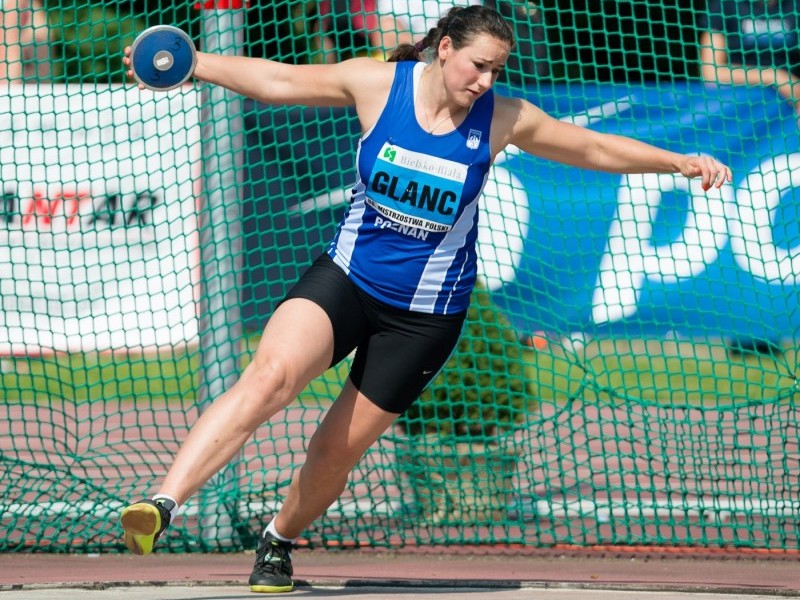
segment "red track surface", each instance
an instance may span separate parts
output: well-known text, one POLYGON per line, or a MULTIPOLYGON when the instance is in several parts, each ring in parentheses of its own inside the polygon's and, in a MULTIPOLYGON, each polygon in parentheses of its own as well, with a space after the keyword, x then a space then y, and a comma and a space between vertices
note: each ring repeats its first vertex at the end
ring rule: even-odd
MULTIPOLYGON (((521 552, 505 549, 485 555, 404 551, 394 552, 363 550, 329 551, 298 549, 293 556, 298 583, 352 585, 389 583, 396 586, 422 584, 434 586, 487 584, 500 587, 534 586, 547 587, 573 586, 603 589, 706 591, 800 596, 797 555, 792 553, 732 554, 722 557, 720 553, 700 552, 678 554, 658 551, 640 552, 611 549, 521 552)), ((93 587, 104 587, 111 583, 132 584, 148 583, 225 584, 245 586, 253 558, 252 554, 155 554, 144 558, 127 555, 0 554, 0 590, 32 588, 57 584, 83 584, 93 587)))

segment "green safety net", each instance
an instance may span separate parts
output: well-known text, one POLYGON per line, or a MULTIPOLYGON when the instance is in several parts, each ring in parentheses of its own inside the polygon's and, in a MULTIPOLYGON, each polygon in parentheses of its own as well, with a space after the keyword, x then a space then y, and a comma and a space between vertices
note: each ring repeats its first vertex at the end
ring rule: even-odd
MULTIPOLYGON (((458 349, 421 399, 362 457, 338 500, 305 532, 300 543, 325 547, 436 545, 539 547, 639 546, 797 550, 800 509, 798 473, 798 292, 800 265, 797 132, 793 109, 772 85, 737 86, 701 78, 701 32, 710 15, 700 2, 490 2, 510 20, 518 39, 496 92, 528 98, 557 118, 600 131, 630 135, 677 151, 712 153, 735 168, 734 182, 708 194, 674 176, 614 176, 566 168, 510 150, 498 156, 481 208, 480 279, 458 349)), ((432 24, 431 2, 395 2, 395 11, 349 13, 339 4, 284 0, 216 10, 211 3, 18 2, 4 11, 0 95, 0 519, 2 551, 122 552, 118 513, 126 504, 154 494, 193 422, 215 397, 230 386, 253 357, 266 319, 303 269, 323 250, 346 209, 359 130, 352 110, 268 106, 193 82, 167 93, 140 92, 124 78, 120 52, 144 28, 164 23, 183 27, 201 49, 266 57, 296 63, 324 63, 361 55, 383 60, 397 39, 415 39, 432 24)), ((348 376, 348 359, 309 384, 294 402, 258 429, 235 460, 191 498, 159 544, 160 552, 252 549, 259 531, 283 501, 317 427, 348 376)))

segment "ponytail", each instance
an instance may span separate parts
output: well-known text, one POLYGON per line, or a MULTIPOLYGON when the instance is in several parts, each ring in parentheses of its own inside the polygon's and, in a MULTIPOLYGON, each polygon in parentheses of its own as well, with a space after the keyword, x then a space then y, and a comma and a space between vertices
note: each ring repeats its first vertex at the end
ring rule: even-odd
POLYGON ((430 30, 429 34, 422 40, 415 43, 405 43, 398 46, 391 54, 386 62, 418 61, 425 60, 426 51, 431 48, 430 40, 432 32, 439 31, 435 28, 430 30))

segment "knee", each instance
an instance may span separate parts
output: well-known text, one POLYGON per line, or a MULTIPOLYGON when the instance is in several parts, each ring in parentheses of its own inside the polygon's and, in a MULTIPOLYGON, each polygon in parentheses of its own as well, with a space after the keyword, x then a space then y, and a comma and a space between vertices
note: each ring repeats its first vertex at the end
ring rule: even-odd
POLYGON ((318 430, 309 440, 307 460, 314 462, 318 467, 322 467, 331 474, 347 474, 361 458, 363 453, 349 445, 347 441, 348 436, 346 431, 339 436, 324 435, 318 430))
POLYGON ((285 404, 292 400, 297 391, 297 382, 286 362, 278 358, 267 357, 255 359, 248 366, 243 373, 239 383, 245 390, 245 395, 250 396, 260 404, 285 404))

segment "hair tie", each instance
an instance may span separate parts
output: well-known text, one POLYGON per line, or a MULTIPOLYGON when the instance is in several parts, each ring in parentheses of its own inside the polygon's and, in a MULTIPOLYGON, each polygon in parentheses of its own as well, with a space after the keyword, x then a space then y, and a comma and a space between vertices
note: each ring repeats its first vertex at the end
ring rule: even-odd
POLYGON ((417 52, 422 52, 425 48, 424 39, 423 41, 419 41, 414 44, 414 47, 417 52))

